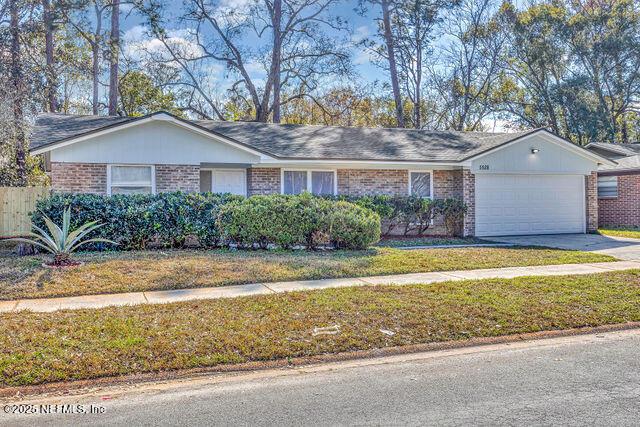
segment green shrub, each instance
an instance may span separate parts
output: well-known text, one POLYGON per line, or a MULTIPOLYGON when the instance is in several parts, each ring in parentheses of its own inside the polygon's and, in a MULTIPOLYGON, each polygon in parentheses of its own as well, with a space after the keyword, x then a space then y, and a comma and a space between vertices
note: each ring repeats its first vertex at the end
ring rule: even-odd
MULTIPOLYGON (((230 201, 242 198, 226 194, 191 194, 176 192, 154 195, 119 195, 109 196, 86 194, 55 194, 38 202, 36 211, 31 215, 35 225, 42 226, 44 222, 40 211, 48 216, 55 222, 60 222, 63 210, 69 206, 72 214, 72 226, 77 227, 89 221, 97 221, 105 225, 96 232, 96 237, 111 239, 118 243, 118 249, 129 250, 146 248, 152 243, 165 247, 182 247, 188 236, 195 235, 202 246, 212 247, 220 244, 220 235, 215 222, 220 206, 230 201)), ((96 250, 107 249, 111 246, 103 244, 93 244, 86 247, 96 250)))
POLYGON ((338 248, 365 248, 379 240, 380 234, 380 219, 376 213, 348 202, 327 200, 306 194, 296 196, 276 195, 254 196, 241 201, 230 203, 222 207, 218 219, 218 226, 228 242, 233 242, 244 248, 257 246, 263 248, 271 244, 285 249, 303 245, 309 248, 314 248, 321 244, 332 243, 338 248))
POLYGON ((458 199, 435 199, 433 205, 434 215, 442 217, 447 234, 452 236, 461 235, 463 226, 464 218, 468 209, 465 203, 458 199))
POLYGON ((414 234, 421 235, 425 234, 437 218, 442 218, 448 235, 459 234, 466 209, 465 203, 458 199, 430 199, 413 196, 385 195, 380 195, 359 197, 339 195, 340 196, 321 196, 325 199, 347 201, 371 210, 379 214, 382 222, 382 231, 385 236, 399 233, 405 235, 414 234))
POLYGON ((338 201, 333 204, 328 212, 328 221, 329 225, 328 232, 329 237, 334 247, 348 249, 365 249, 374 243, 379 241, 381 232, 380 217, 377 213, 369 209, 358 206, 348 202, 338 201))
MULTIPOLYGON (((72 227, 77 227, 87 222, 97 221, 106 225, 96 231, 96 237, 115 241, 122 250, 144 249, 153 244, 163 247, 183 247, 190 236, 195 236, 202 247, 216 247, 229 242, 237 243, 241 247, 266 247, 270 245, 286 248, 301 246, 311 248, 330 243, 340 248, 364 248, 378 240, 382 221, 386 235, 398 229, 404 234, 424 234, 437 216, 442 218, 448 234, 460 234, 466 207, 462 201, 455 199, 440 199, 432 200, 409 196, 368 196, 362 197, 340 196, 315 197, 307 193, 298 196, 272 195, 246 198, 225 194, 172 192, 153 195, 127 195, 55 194, 38 202, 37 209, 48 216, 55 222, 61 222, 64 209, 70 207, 72 215, 72 227)), ((35 225, 44 226, 42 214, 38 212, 31 215, 35 225)), ((86 246, 93 250, 112 249, 110 245, 95 243, 86 246)))

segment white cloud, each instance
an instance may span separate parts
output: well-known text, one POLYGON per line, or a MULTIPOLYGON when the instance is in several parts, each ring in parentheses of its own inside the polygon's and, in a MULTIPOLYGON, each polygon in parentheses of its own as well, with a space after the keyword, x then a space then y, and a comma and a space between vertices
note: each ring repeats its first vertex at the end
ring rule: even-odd
MULTIPOLYGON (((163 43, 160 39, 148 36, 145 27, 141 25, 137 25, 125 32, 123 36, 124 46, 123 50, 126 56, 135 60, 144 60, 151 55, 158 56, 162 58, 168 59, 169 55, 163 43)), ((182 29, 167 30, 167 42, 172 48, 181 53, 181 55, 187 58, 193 58, 202 55, 203 51, 201 47, 194 41, 189 31, 182 29)))
POLYGON ((126 14, 132 11, 134 7, 134 5, 130 3, 121 3, 120 6, 120 11, 122 14, 126 14))
POLYGON ((371 35, 371 32, 368 26, 364 25, 365 26, 360 26, 356 28, 350 40, 354 43, 358 43, 367 38, 371 35))
POLYGON ((245 64, 245 68, 249 74, 253 77, 256 76, 263 76, 267 73, 262 63, 255 61, 251 61, 245 64))
POLYGON ((137 25, 132 27, 123 34, 122 38, 124 42, 131 42, 141 40, 145 35, 145 26, 141 25, 137 25))
POLYGON ((238 9, 243 9, 249 6, 255 0, 221 0, 219 3, 219 8, 238 9))
POLYGON ((375 58, 375 57, 374 53, 367 49, 365 50, 358 50, 353 60, 356 65, 368 64, 372 63, 375 58))

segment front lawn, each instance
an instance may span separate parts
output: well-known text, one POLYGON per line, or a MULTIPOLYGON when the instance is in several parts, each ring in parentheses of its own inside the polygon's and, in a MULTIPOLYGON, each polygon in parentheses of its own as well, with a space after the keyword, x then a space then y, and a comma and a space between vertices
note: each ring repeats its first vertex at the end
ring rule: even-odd
POLYGON ((426 285, 341 288, 220 300, 205 300, 164 305, 147 305, 49 313, 14 313, 0 315, 0 387, 188 368, 205 367, 251 361, 262 361, 395 346, 610 324, 640 320, 640 270, 589 275, 521 278, 439 283, 426 285), (335 327, 336 334, 314 334, 314 328, 335 327))
POLYGON ((610 236, 620 237, 635 238, 640 239, 640 228, 602 228, 598 230, 599 234, 610 236))
POLYGON ((403 250, 388 248, 377 248, 365 251, 336 251, 318 252, 296 251, 287 252, 271 251, 233 251, 223 250, 201 251, 154 251, 78 254, 77 258, 86 264, 60 271, 42 267, 43 257, 0 257, 0 300, 47 297, 220 286, 249 283, 348 277, 500 267, 614 261, 612 257, 584 252, 539 248, 483 248, 451 248, 420 250, 403 250))

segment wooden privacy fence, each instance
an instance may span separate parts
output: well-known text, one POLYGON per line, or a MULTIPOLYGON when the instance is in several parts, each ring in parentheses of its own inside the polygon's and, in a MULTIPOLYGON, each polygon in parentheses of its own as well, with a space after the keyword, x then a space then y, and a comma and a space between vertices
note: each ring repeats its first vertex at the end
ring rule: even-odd
POLYGON ((0 238, 8 237, 12 237, 24 235, 31 230, 31 223, 29 213, 34 211, 38 199, 49 194, 49 188, 45 187, 0 187, 0 238))

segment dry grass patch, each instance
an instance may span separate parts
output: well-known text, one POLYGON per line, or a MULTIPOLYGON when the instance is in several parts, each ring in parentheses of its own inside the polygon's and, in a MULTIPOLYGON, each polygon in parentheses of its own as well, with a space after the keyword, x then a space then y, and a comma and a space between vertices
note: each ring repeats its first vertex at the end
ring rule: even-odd
POLYGON ((365 251, 305 252, 240 251, 234 252, 224 250, 206 251, 156 251, 80 254, 77 259, 86 262, 82 266, 61 270, 46 269, 41 266, 42 257, 7 257, 0 259, 0 300, 96 294, 222 286, 248 283, 366 276, 408 273, 534 265, 567 264, 587 262, 614 261, 612 257, 584 252, 537 248, 450 248, 407 251, 389 248, 377 248, 365 251))
POLYGON ((597 230, 599 234, 610 236, 621 237, 633 238, 640 239, 640 228, 616 228, 602 229, 597 230))
POLYGON ((197 367, 251 361, 259 361, 413 344, 610 324, 640 320, 640 270, 592 275, 508 279, 439 283, 431 285, 388 286, 332 289, 231 299, 47 313, 19 313, 0 315, 3 332, 0 336, 0 387, 197 367), (339 325, 339 334, 313 336, 313 327, 325 327, 339 325), (379 329, 395 332, 390 337, 379 329))
POLYGON ((458 245, 486 244, 492 242, 474 237, 387 237, 389 238, 384 238, 377 243, 376 246, 381 247, 400 247, 423 246, 435 246, 458 245))

